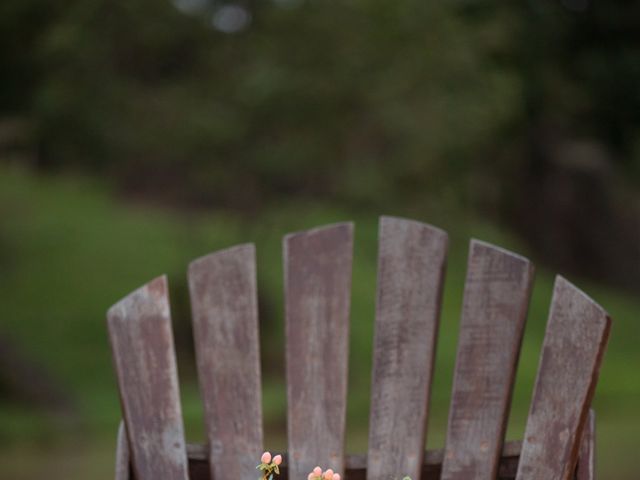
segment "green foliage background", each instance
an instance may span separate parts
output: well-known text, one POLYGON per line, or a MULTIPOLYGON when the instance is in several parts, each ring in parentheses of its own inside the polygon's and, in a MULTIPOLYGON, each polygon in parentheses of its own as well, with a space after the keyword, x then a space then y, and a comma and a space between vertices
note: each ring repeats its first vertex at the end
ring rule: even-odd
MULTIPOLYGON (((120 414, 106 338, 104 312, 116 300, 163 271, 169 274, 188 439, 193 442, 203 441, 202 413, 197 391, 186 296, 186 264, 195 257, 240 242, 255 241, 258 249, 258 279, 261 296, 261 327, 267 445, 274 449, 285 448, 285 402, 283 352, 281 238, 285 232, 348 219, 357 221, 353 289, 348 449, 355 452, 366 447, 375 290, 377 217, 347 208, 341 209, 308 204, 271 209, 255 221, 239 221, 235 216, 222 213, 175 214, 112 200, 103 185, 82 177, 33 179, 26 173, 3 169, 0 198, 3 209, 0 302, 3 306, 3 327, 33 360, 45 366, 73 398, 74 416, 57 415, 9 396, 0 401, 0 463, 11 478, 89 478, 109 478, 112 472, 115 431, 120 414)), ((638 469, 633 460, 640 421, 640 383, 633 367, 640 359, 636 319, 640 304, 634 298, 582 279, 577 283, 606 307, 616 322, 596 398, 599 435, 599 465, 603 475, 634 479, 638 469)), ((531 255, 523 243, 500 228, 471 216, 440 211, 437 206, 427 207, 418 218, 448 229, 452 241, 445 292, 428 442, 432 449, 443 445, 463 286, 468 238, 473 236, 531 255)), ((521 438, 547 315, 553 279, 550 270, 539 267, 520 364, 508 437, 521 438)))
POLYGON ((60 409, 39 387, 42 378, 16 385, 14 376, 23 365, 0 365, 0 471, 15 479, 110 478, 112 469, 115 430, 120 416, 106 338, 104 311, 120 297, 163 271, 169 274, 189 441, 203 441, 201 414, 195 377, 185 277, 186 264, 193 258, 238 242, 257 242, 267 444, 277 449, 285 446, 283 363, 282 341, 282 298, 281 237, 288 232, 352 218, 356 223, 350 376, 348 449, 365 449, 376 267, 378 214, 395 214, 423 220, 449 230, 452 239, 428 442, 433 449, 443 444, 469 237, 482 238, 533 258, 539 268, 519 370, 509 437, 521 437, 555 272, 568 276, 607 308, 615 322, 596 400, 599 434, 599 469, 606 478, 635 479, 640 471, 634 459, 640 427, 640 378, 633 366, 639 363, 640 211, 640 7, 633 1, 598 3, 582 0, 547 3, 447 2, 357 0, 329 3, 308 0, 165 2, 109 0, 7 0, 0 5, 0 336, 62 393, 60 409), (250 21, 233 34, 214 28, 212 21, 226 7, 240 8, 250 21))
POLYGON ((496 2, 384 2, 380 0, 337 2, 331 5, 308 1, 243 3, 254 19, 247 29, 232 35, 211 29, 209 15, 218 2, 188 17, 168 2, 78 1, 50 2, 31 0, 24 2, 4 2, 1 22, 6 72, 2 91, 5 108, 29 113, 35 125, 40 164, 52 168, 74 166, 108 176, 119 188, 156 191, 160 185, 168 199, 192 205, 231 205, 255 210, 256 203, 288 198, 292 193, 308 197, 327 195, 351 203, 385 205, 452 191, 466 202, 482 200, 496 208, 517 194, 498 184, 527 168, 532 159, 519 150, 529 150, 526 136, 539 129, 555 129, 557 137, 596 138, 610 149, 613 162, 633 185, 638 183, 638 130, 640 119, 640 39, 630 24, 639 9, 633 2, 589 6, 580 13, 556 4, 533 5, 496 2), (494 182, 495 198, 463 186, 479 171, 494 182), (234 182, 245 186, 240 196, 234 182))

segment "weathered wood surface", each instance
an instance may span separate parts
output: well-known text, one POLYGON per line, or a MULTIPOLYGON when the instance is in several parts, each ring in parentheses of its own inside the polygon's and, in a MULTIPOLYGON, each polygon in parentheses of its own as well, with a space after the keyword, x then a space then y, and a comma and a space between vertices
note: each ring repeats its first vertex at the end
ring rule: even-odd
MULTIPOLYGON (((350 222, 288 235, 284 240, 285 297, 289 455, 285 455, 281 480, 304 478, 316 463, 344 473, 347 480, 383 480, 408 474, 417 480, 462 479, 537 480, 541 478, 595 480, 595 417, 588 412, 609 333, 610 319, 599 306, 563 278, 557 278, 523 447, 515 441, 502 445, 534 269, 526 259, 480 241, 471 243, 447 439, 445 450, 423 452, 447 242, 446 233, 419 222, 383 216, 381 222, 369 455, 344 455, 353 226, 350 222)), ((189 277, 199 374, 207 424, 208 446, 185 445, 168 300, 166 277, 159 277, 114 305, 108 312, 108 327, 125 422, 117 433, 116 480, 220 480, 253 477, 262 445, 262 425, 255 257, 253 245, 242 245, 195 260, 190 266, 189 277)))
POLYGON ((444 480, 494 479, 497 475, 501 450, 507 423, 512 391, 533 279, 533 266, 527 259, 497 247, 473 239, 470 247, 457 354, 442 476, 444 480))
POLYGON ((577 480, 595 480, 595 441, 596 437, 595 424, 595 411, 590 409, 589 414, 583 435, 578 462, 577 471, 577 480))
POLYGON ((611 322, 606 312, 591 299, 559 275, 556 279, 547 328, 543 344, 539 367, 525 432, 522 455, 517 476, 518 480, 537 480, 543 478, 567 480, 575 467, 582 438, 582 434, 597 381, 599 371, 609 334, 611 322))
POLYGON ((423 462, 428 405, 433 370, 448 240, 447 234, 441 230, 419 222, 383 216, 380 221, 376 323, 375 330, 367 478, 371 480, 386 480, 407 475, 418 480, 423 462))
POLYGON ((115 480, 128 480, 130 477, 130 471, 131 461, 125 425, 122 420, 118 430, 116 451, 115 472, 115 480))
POLYGON ((107 316, 109 335, 134 470, 138 480, 187 480, 187 460, 172 329, 170 316, 166 276, 155 279, 129 295, 109 309, 107 316))
MULTIPOLYGON (((188 444, 187 449, 189 461, 189 470, 190 480, 212 480, 210 472, 208 457, 208 449, 206 445, 194 444, 188 444)), ((521 441, 505 442, 500 461, 497 480, 514 480, 517 470, 518 458, 521 448, 521 441)), ((444 449, 426 451, 423 457, 420 480, 440 480, 441 468, 444 453, 444 449)), ((345 473, 343 477, 347 480, 366 480, 367 454, 345 455, 345 473)), ((288 457, 287 453, 282 453, 283 462, 278 480, 286 480, 290 478, 288 466, 288 457)), ((123 470, 123 476, 116 476, 116 480, 131 480, 136 478, 134 474, 123 470)), ((577 477, 576 480, 594 480, 595 476, 589 477, 577 477)), ((593 452, 593 441, 591 449, 593 452)))
POLYGON ((344 223, 288 235, 284 239, 286 343, 288 416, 288 440, 292 478, 305 478, 310 470, 317 464, 343 472, 347 384, 348 344, 353 240, 353 224, 344 223))
MULTIPOLYGON (((506 442, 501 456, 499 472, 497 480, 514 480, 517 467, 517 461, 521 442, 506 442)), ((207 464, 207 451, 204 445, 188 445, 188 449, 190 462, 191 480, 212 480, 208 473, 207 464)), ((422 465, 420 470, 421 476, 416 478, 423 480, 439 480, 444 451, 440 449, 424 451, 422 465)), ((345 468, 343 477, 347 480, 366 480, 366 467, 368 463, 367 455, 361 454, 345 455, 345 468)), ((288 466, 288 456, 285 452, 280 475, 277 480, 286 480, 299 478, 291 476, 288 466)), ((393 478, 401 479, 396 474, 393 478)))
POLYGON ((211 475, 218 480, 250 479, 256 476, 256 462, 262 452, 263 442, 260 369, 255 256, 255 246, 247 244, 214 253, 196 260, 190 264, 188 273, 193 319, 193 330, 201 395, 203 400, 211 470, 211 475))

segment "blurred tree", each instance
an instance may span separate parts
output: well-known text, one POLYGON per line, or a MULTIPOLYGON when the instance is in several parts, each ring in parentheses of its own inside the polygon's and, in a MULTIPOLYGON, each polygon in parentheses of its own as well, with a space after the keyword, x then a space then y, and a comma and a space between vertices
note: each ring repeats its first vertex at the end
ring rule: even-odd
POLYGON ((520 35, 521 66, 526 114, 522 124, 517 125, 516 146, 506 157, 523 159, 507 184, 511 187, 501 203, 511 224, 517 226, 544 259, 566 270, 628 286, 640 287, 640 274, 636 266, 640 264, 640 204, 638 194, 640 179, 640 158, 638 148, 640 121, 640 32, 635 26, 640 18, 640 5, 628 1, 605 3, 586 0, 566 0, 559 3, 532 3, 518 16, 525 20, 520 35))
POLYGON ((106 177, 122 192, 176 205, 217 207, 252 213, 275 202, 322 198, 348 205, 389 210, 439 199, 510 222, 550 261, 593 276, 614 269, 606 254, 586 270, 578 264, 581 255, 563 253, 554 246, 560 243, 571 252, 633 251, 630 258, 640 258, 640 237, 635 202, 640 175, 640 35, 635 27, 640 8, 631 1, 608 3, 572 0, 554 3, 442 2, 362 0, 328 3, 300 0, 245 1, 175 0, 171 2, 108 0, 67 0, 51 5, 41 0, 11 1, 2 5, 2 58, 10 73, 1 78, 2 109, 28 115, 36 125, 40 167, 52 169, 78 168, 106 177), (573 198, 554 221, 547 206, 557 204, 558 187, 573 198), (615 246, 595 232, 611 232, 625 241, 615 246), (582 201, 595 184, 599 194, 582 201), (580 208, 600 213, 581 216, 580 208))
POLYGON ((41 0, 30 0, 23 2, 8 1, 0 3, 0 66, 2 74, 0 80, 0 115, 6 115, 10 113, 22 113, 28 109, 33 93, 39 86, 39 80, 44 74, 36 57, 36 52, 44 30, 49 26, 56 11, 60 6, 41 0))
POLYGON ((210 13, 187 17, 169 4, 92 1, 72 3, 48 29, 39 51, 45 78, 33 98, 33 110, 41 126, 42 165, 55 166, 75 165, 109 174, 117 184, 131 191, 165 196, 170 200, 193 204, 215 204, 251 209, 284 195, 331 195, 338 199, 366 204, 387 202, 392 197, 400 201, 464 183, 468 165, 469 151, 481 151, 517 113, 520 85, 514 69, 491 59, 509 44, 512 35, 508 13, 502 21, 479 22, 448 7, 414 2, 349 2, 333 5, 310 3, 258 3, 251 8, 251 27, 232 35, 211 29, 210 13))

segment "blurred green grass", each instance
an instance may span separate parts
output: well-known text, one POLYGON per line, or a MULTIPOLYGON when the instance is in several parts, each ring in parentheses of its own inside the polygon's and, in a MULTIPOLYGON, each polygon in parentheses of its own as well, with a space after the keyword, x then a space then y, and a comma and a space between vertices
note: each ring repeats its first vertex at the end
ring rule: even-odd
MULTIPOLYGON (((342 209, 331 204, 275 205, 252 217, 221 211, 185 213, 113 199, 106 186, 93 179, 65 176, 36 177, 23 170, 1 166, 0 171, 0 295, 3 331, 8 331, 23 351, 46 367, 71 394, 82 422, 73 426, 22 404, 0 399, 0 464, 10 479, 39 479, 44 471, 51 480, 76 478, 111 479, 115 432, 120 414, 106 336, 104 314, 109 306, 130 291, 163 272, 169 275, 177 334, 183 402, 188 440, 195 443, 203 440, 202 417, 189 343, 186 267, 192 258, 241 242, 254 241, 257 245, 264 375, 264 401, 267 447, 281 450, 285 444, 284 354, 278 344, 283 340, 281 238, 287 232, 350 219, 356 223, 353 289, 347 450, 353 451, 366 449, 377 248, 377 216, 361 210, 342 209)), ((633 479, 640 473, 634 457, 640 432, 640 377, 637 373, 640 357, 639 300, 591 282, 570 278, 607 309, 614 320, 612 335, 594 405, 598 416, 598 467, 604 478, 633 479)), ((428 446, 435 449, 443 445, 469 237, 477 237, 531 257, 524 245, 500 227, 468 215, 454 205, 433 203, 405 211, 379 213, 403 215, 437 225, 448 230, 451 240, 429 426, 428 446)), ((508 437, 517 438, 522 435, 553 283, 553 274, 539 266, 520 361, 508 437)))

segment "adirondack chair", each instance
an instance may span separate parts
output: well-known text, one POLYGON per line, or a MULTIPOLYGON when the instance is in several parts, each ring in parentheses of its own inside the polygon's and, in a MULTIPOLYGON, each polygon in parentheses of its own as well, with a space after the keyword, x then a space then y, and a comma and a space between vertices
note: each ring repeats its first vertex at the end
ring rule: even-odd
MULTIPOLYGON (((610 319, 603 309, 565 279, 557 277, 523 442, 503 442, 533 277, 533 265, 525 258, 481 241, 471 240, 445 449, 425 452, 428 409, 448 241, 445 231, 415 221, 383 216, 380 221, 377 295, 368 454, 344 456, 353 225, 344 223, 287 235, 284 240, 288 430, 288 449, 281 479, 303 480, 316 463, 343 473, 348 480, 391 480, 408 475, 414 480, 507 480, 594 479, 594 416, 589 410, 610 328, 610 319)), ((255 466, 263 449, 255 252, 249 243, 211 254, 191 262, 188 273, 198 371, 206 418, 207 445, 185 445, 166 278, 160 276, 117 303, 108 311, 108 327, 124 418, 118 438, 115 480, 255 480, 259 476, 255 466)))

